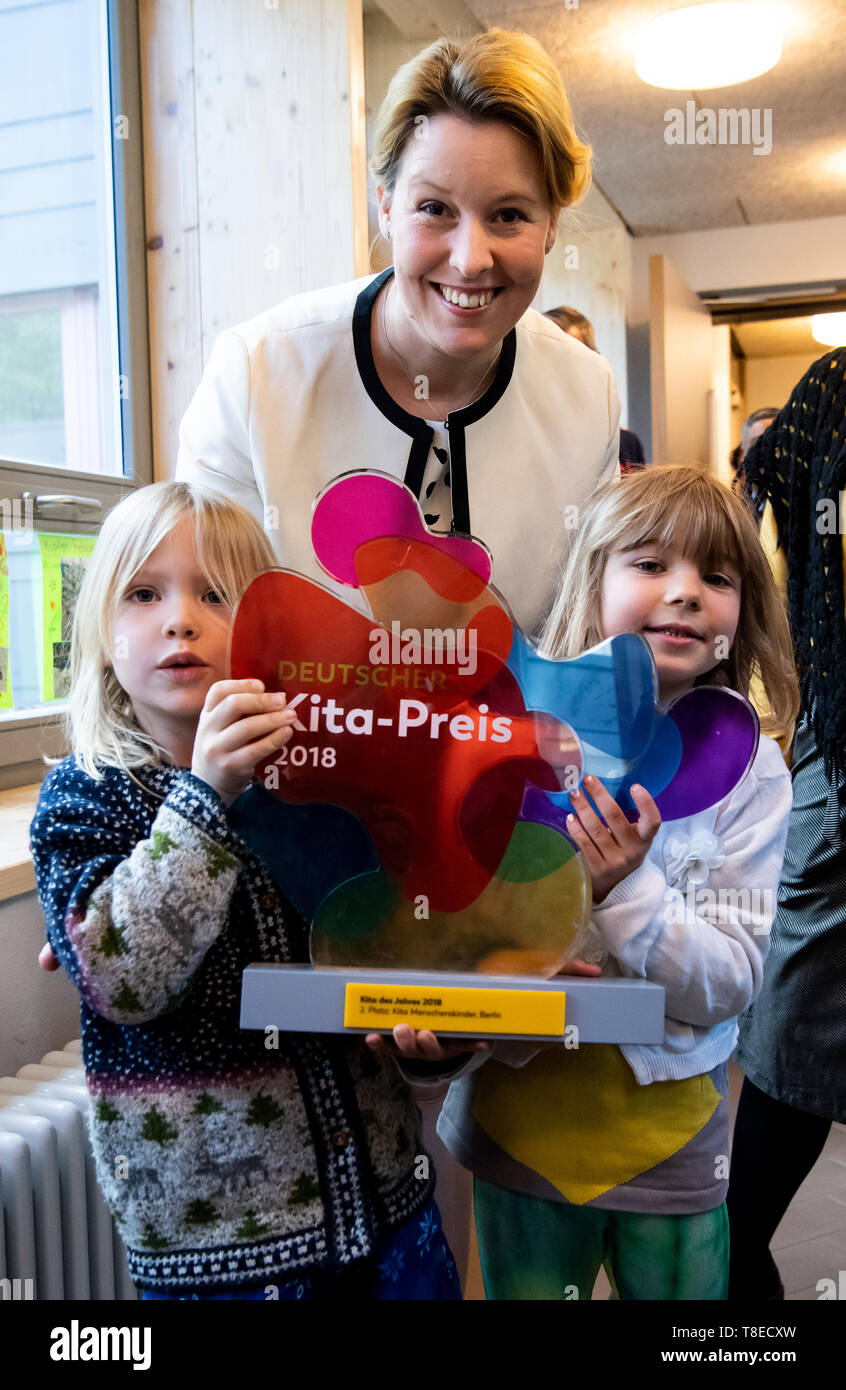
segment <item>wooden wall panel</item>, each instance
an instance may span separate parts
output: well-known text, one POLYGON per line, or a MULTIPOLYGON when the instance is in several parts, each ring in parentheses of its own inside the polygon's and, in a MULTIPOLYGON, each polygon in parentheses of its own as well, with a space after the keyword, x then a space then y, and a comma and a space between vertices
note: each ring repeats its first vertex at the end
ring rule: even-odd
POLYGON ((140 0, 150 327, 156 479, 174 475, 178 426, 218 332, 296 293, 367 273, 366 189, 362 18, 359 0, 140 0))
POLYGON ((202 249, 201 266, 204 348, 206 357, 216 334, 223 328, 302 290, 346 280, 354 276, 348 25, 347 0, 280 0, 278 10, 250 0, 194 0, 198 200, 202 249))
POLYGON ((347 19, 349 44, 348 63, 351 152, 351 173, 354 275, 361 276, 370 273, 368 214, 368 193, 364 29, 362 0, 347 0, 347 19))
POLYGON ((139 0, 149 334, 154 473, 156 481, 174 476, 178 426, 202 372, 202 313, 200 283, 200 242, 197 205, 192 16, 191 0, 139 0))

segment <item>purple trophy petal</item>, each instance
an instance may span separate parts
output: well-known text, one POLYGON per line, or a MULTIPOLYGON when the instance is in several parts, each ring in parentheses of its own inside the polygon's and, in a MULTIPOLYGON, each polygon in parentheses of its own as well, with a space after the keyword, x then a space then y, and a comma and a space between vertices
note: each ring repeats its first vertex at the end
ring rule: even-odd
POLYGON ((691 816, 718 803, 738 785, 749 770, 757 750, 759 734, 758 718, 751 704, 736 692, 722 688, 703 686, 694 689, 670 706, 668 713, 680 731, 683 749, 681 762, 674 778, 655 800, 664 822, 691 816))

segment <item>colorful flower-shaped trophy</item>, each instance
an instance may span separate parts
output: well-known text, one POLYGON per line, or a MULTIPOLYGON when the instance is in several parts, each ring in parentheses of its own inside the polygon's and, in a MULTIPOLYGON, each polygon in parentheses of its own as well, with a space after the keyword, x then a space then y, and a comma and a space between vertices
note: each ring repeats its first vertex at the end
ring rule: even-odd
POLYGON ((232 678, 259 677, 267 690, 282 690, 298 717, 294 737, 278 758, 257 765, 255 783, 230 810, 234 827, 263 858, 283 892, 309 925, 312 966, 255 966, 245 973, 241 1024, 307 1031, 388 1030, 398 1022, 473 1035, 562 1036, 565 1003, 583 1041, 659 1041, 663 1033, 663 990, 643 981, 554 978, 589 921, 592 891, 583 858, 565 831, 570 794, 589 772, 597 775, 627 813, 636 816, 627 788, 637 780, 654 795, 665 819, 688 815, 723 798, 749 769, 757 745, 758 723, 750 704, 730 692, 700 687, 663 712, 656 707, 657 679, 650 646, 636 634, 614 637, 571 661, 545 658, 524 636, 491 580, 491 555, 479 541, 429 532, 413 494, 395 479, 361 471, 339 477, 316 500, 312 525, 312 549, 335 589, 282 569, 255 578, 236 608, 230 648, 232 678))

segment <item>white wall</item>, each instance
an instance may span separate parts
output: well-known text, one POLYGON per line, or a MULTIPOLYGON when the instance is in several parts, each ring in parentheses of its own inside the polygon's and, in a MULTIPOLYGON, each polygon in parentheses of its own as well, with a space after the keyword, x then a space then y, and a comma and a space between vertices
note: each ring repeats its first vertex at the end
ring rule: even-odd
POLYGON ((730 456, 733 447, 732 434, 733 417, 731 395, 732 359, 730 330, 728 325, 718 325, 712 329, 712 359, 711 372, 713 385, 709 400, 710 432, 710 466, 712 471, 725 482, 731 482, 730 456))
POLYGON ((648 259, 650 254, 661 253, 667 255, 696 291, 754 288, 762 286, 813 283, 846 278, 846 221, 845 217, 826 218, 632 239, 632 313, 635 318, 648 306, 648 259))
POLYGON ((626 308, 629 297, 630 263, 630 235, 616 212, 595 185, 580 206, 561 213, 556 244, 547 258, 543 278, 534 306, 542 311, 563 305, 579 310, 592 322, 598 349, 609 361, 617 381, 622 403, 622 424, 628 424, 628 386, 626 328, 626 308))
POLYGON ((651 450, 649 351, 649 255, 659 252, 667 256, 696 292, 829 282, 846 279, 846 216, 630 239, 630 288, 627 331, 629 406, 630 422, 643 441, 648 458, 651 450))
POLYGON ((818 353, 756 358, 747 358, 745 364, 745 388, 744 397, 747 415, 759 409, 771 406, 779 408, 785 404, 793 388, 812 364, 826 351, 821 345, 818 353))
POLYGON ((49 1050, 61 1050, 68 1041, 80 1036, 79 996, 64 971, 48 974, 38 966, 37 957, 46 940, 44 916, 34 891, 0 902, 0 1072, 0 1076, 13 1075, 22 1065, 39 1060, 49 1050))

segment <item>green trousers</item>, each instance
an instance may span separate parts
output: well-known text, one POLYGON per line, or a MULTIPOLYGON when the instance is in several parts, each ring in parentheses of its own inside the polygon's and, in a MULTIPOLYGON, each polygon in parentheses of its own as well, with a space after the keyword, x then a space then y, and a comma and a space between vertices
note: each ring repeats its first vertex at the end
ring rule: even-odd
POLYGON ((710 1211, 689 1215, 660 1215, 609 1211, 548 1200, 501 1188, 474 1178, 474 1205, 480 1260, 488 1300, 590 1300, 600 1265, 604 1266, 615 1295, 622 1300, 726 1300, 729 1258, 729 1227, 725 1203, 710 1211))

